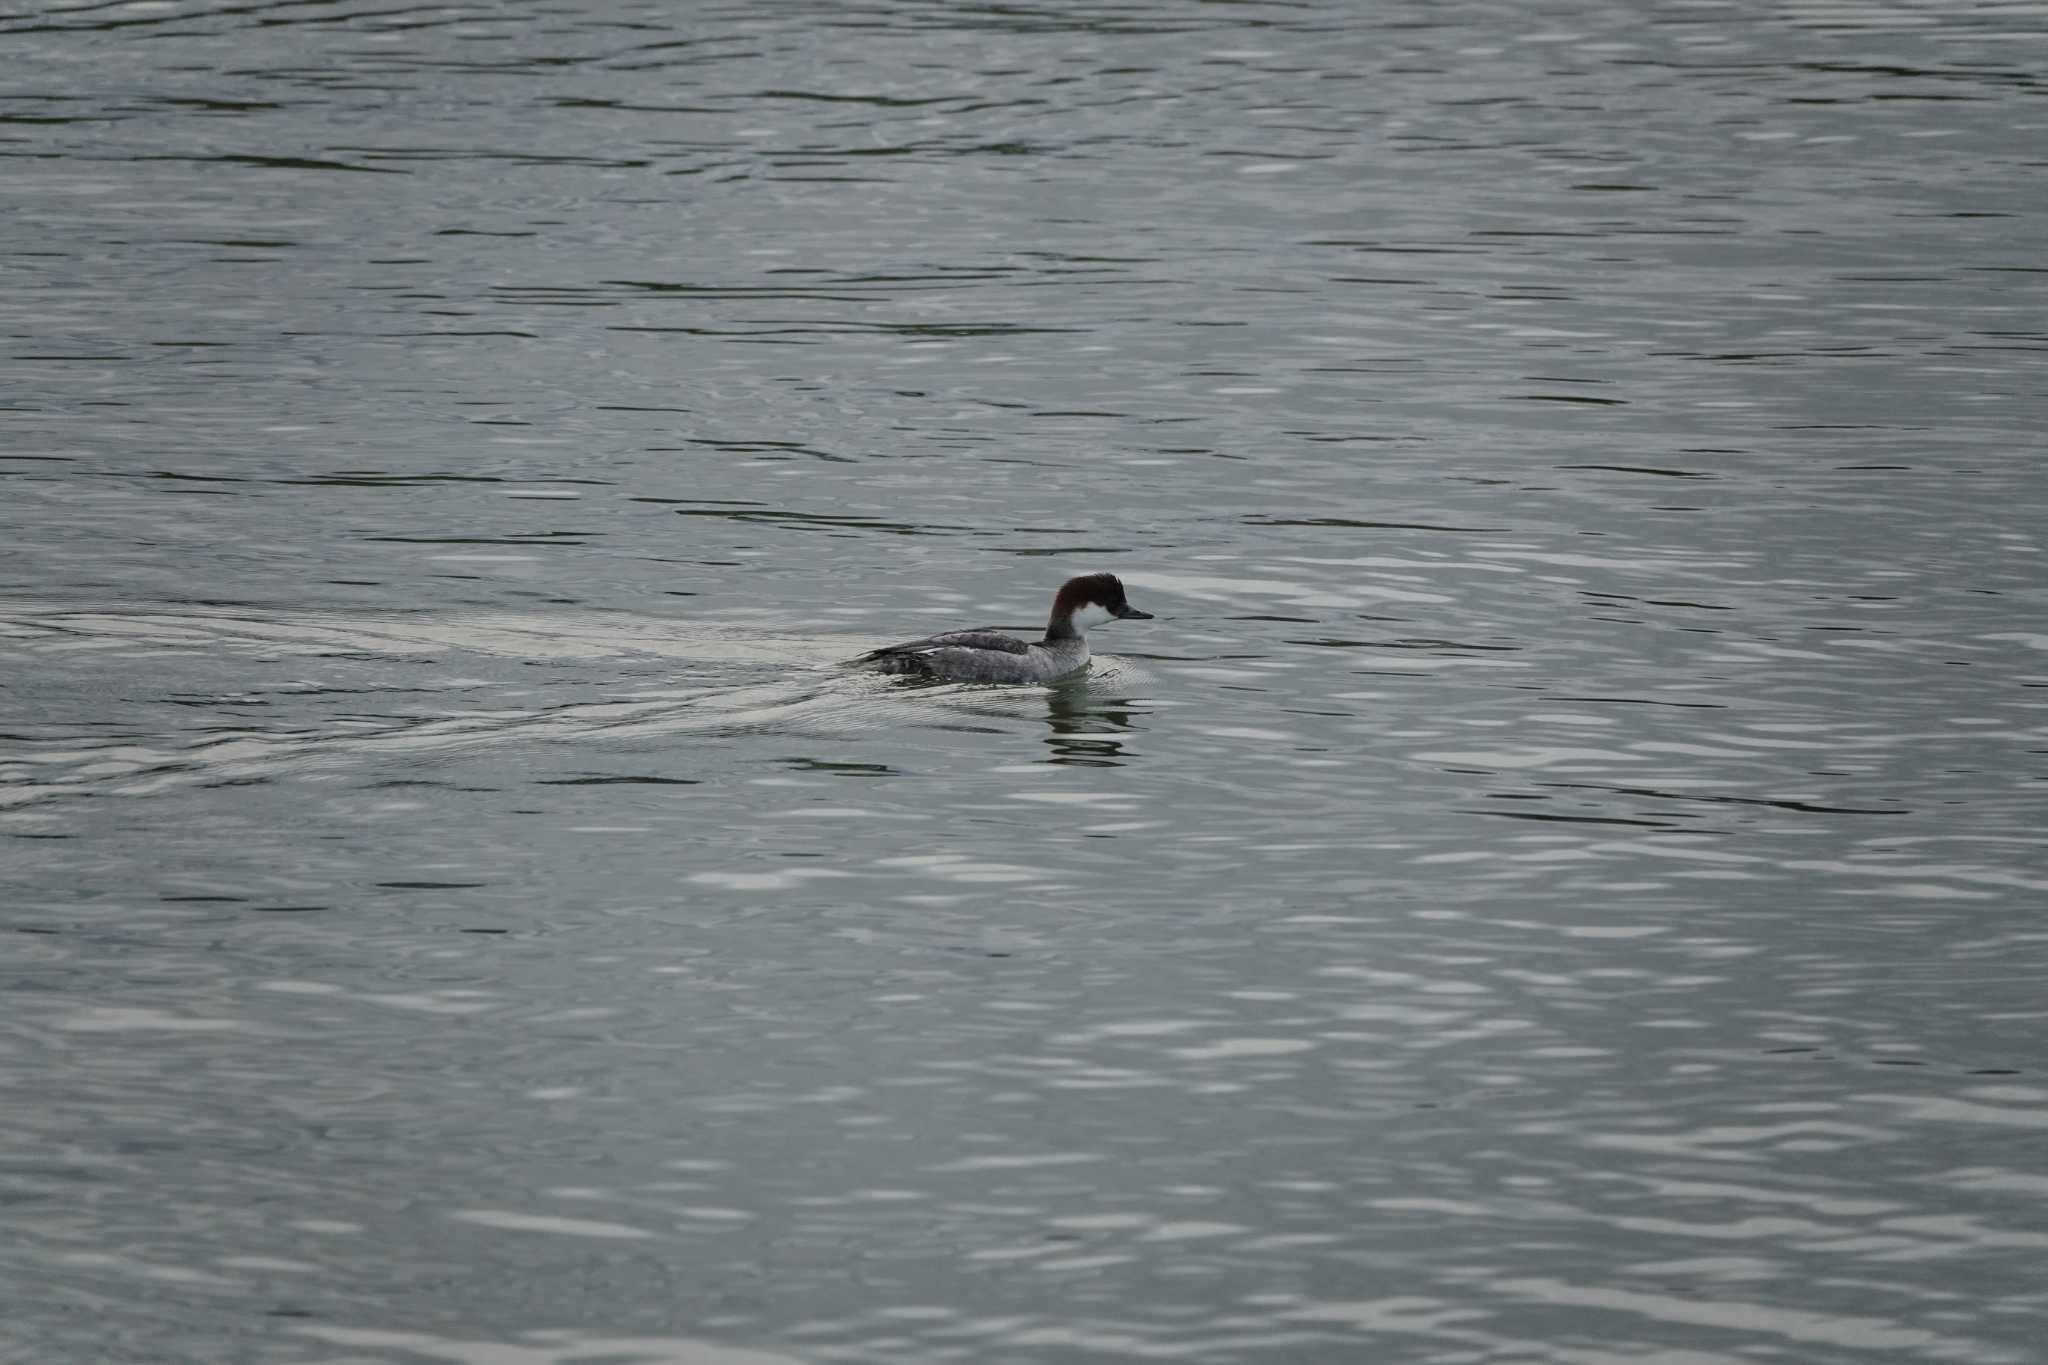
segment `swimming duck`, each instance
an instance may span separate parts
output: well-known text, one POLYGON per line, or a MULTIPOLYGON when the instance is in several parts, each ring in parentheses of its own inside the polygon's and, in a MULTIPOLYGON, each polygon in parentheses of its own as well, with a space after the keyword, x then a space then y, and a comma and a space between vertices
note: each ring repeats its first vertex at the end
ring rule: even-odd
POLYGON ((1130 606, 1123 583, 1112 573, 1100 572, 1071 577, 1055 592, 1044 638, 1033 643, 996 629, 952 631, 873 650, 849 662, 882 672, 952 681, 1008 683, 1049 682, 1086 668, 1092 655, 1083 628, 1113 619, 1151 619, 1153 615, 1130 606))

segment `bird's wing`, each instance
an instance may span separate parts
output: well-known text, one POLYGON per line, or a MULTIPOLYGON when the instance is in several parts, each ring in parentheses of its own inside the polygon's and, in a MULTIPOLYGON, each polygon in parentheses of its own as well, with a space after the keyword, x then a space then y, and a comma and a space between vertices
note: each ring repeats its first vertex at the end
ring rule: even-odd
POLYGON ((1029 643, 1012 635, 992 629, 947 632, 917 640, 886 646, 859 656, 856 662, 870 662, 892 657, 924 654, 937 650, 952 648, 983 650, 1008 654, 1023 655, 1029 652, 1029 643))

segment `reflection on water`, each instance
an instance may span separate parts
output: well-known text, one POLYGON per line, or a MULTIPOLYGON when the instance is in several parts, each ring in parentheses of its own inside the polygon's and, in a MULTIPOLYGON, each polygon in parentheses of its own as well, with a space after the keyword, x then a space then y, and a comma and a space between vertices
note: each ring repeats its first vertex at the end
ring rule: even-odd
POLYGON ((1045 761, 1052 765, 1117 766, 1135 758, 1134 737, 1144 715, 1144 703, 1122 697, 1098 700, 1106 686, 1112 685, 1119 691, 1131 684, 1130 671, 1104 663, 1092 670, 1088 681, 1045 688, 1049 733, 1044 739, 1052 755, 1045 761))
POLYGON ((174 2, 31 8, 4 17, 8 387, 0 446, 0 931, 9 941, 0 1038, 3 1353, 26 1360, 768 1364, 838 1361, 2011 1362, 2039 1360, 2048 1088, 2040 1082, 2044 580, 2036 20, 2010 5, 1138 5, 666 7, 598 0, 530 10, 174 2), (1163 617, 1058 687, 912 686, 835 667, 865 646, 970 621, 1034 622, 1067 572, 1112 567, 1163 617))

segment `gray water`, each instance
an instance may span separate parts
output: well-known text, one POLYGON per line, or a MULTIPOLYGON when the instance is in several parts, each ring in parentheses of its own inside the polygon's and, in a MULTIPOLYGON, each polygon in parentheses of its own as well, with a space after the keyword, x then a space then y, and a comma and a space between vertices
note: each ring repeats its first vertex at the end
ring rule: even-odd
POLYGON ((455 4, 157 1, 8 7, 0 21, 0 942, 0 1355, 10 1362, 251 1362, 260 1365, 998 1365, 1140 1360, 1466 1365, 2035 1364, 2048 1357, 2048 857, 2043 857, 2048 5, 1957 0, 1555 3, 455 4), (1091 675, 1053 688, 915 687, 830 666, 867 647, 949 626, 1036 624, 1064 575, 1103 566, 1158 620, 1102 628, 1091 675))

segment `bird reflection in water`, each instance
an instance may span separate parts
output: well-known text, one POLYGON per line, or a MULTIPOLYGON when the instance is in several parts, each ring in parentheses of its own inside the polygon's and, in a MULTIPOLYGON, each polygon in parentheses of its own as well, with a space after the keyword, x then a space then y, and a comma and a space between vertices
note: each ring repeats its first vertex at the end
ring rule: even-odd
POLYGON ((1083 681, 1055 685, 1047 690, 1049 732, 1044 739, 1053 752, 1048 761, 1053 764, 1102 767, 1121 766, 1133 757, 1125 752, 1122 733, 1132 730, 1130 703, 1127 699, 1102 697, 1091 693, 1083 681))

